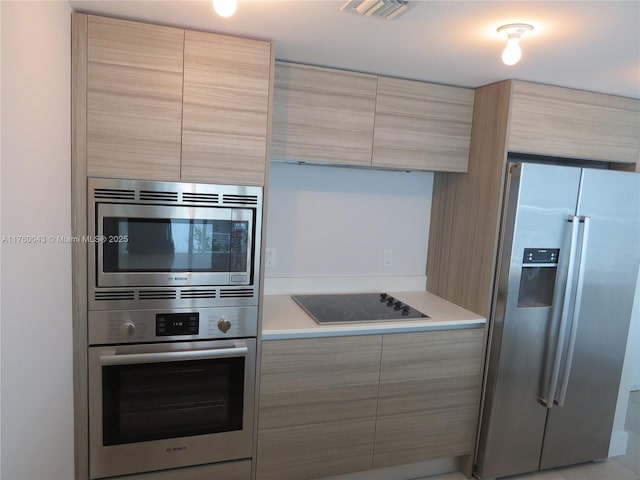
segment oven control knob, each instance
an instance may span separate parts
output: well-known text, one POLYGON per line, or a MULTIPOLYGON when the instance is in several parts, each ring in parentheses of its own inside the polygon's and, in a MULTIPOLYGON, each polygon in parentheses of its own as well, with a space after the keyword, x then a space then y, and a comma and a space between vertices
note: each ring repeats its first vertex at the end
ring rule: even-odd
POLYGON ((231 327, 231 323, 228 318, 224 317, 222 317, 218 322, 218 328, 221 332, 226 333, 228 332, 231 327))
POLYGON ((121 325, 120 330, 123 337, 128 337, 132 336, 135 332, 136 327, 134 323, 130 322, 126 322, 121 325))

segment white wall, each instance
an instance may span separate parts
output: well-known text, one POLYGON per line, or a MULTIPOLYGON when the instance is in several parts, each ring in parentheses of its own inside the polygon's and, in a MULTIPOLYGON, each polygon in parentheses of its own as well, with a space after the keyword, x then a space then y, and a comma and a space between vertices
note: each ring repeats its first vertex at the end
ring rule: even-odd
POLYGON ((628 447, 628 434, 625 430, 625 423, 628 406, 630 390, 638 390, 640 381, 637 377, 640 363, 640 267, 639 267, 634 304, 632 311, 628 338, 626 348, 614 419, 613 430, 610 442, 609 452, 609 456, 625 455, 628 447))
POLYGON ((272 161, 270 170, 266 248, 276 248, 276 266, 266 268, 265 275, 269 278, 282 277, 420 276, 425 275, 433 180, 433 174, 428 172, 402 172, 276 163, 272 161), (383 266, 383 249, 393 250, 393 265, 387 267, 383 266))
POLYGON ((4 237, 0 267, 2 282, 0 309, 2 320, 1 350, 2 416, 1 468, 0 477, 4 480, 69 480, 73 478, 72 333, 71 310, 71 258, 69 245, 61 244, 6 243, 9 235, 61 235, 70 233, 70 8, 66 1, 17 2, 1 0, 1 91, 2 167, 0 196, 1 232, 4 237))

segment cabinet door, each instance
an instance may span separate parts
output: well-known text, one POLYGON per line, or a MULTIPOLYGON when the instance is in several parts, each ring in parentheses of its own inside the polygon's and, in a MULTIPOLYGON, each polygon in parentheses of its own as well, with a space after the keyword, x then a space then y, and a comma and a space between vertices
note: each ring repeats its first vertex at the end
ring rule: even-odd
POLYGON ((470 329, 387 335, 383 336, 383 344, 373 466, 378 468, 470 454, 473 448, 481 379, 481 360, 484 329, 470 329))
POLYGON ((92 176, 162 180, 178 180, 180 176, 180 161, 184 30, 92 16, 88 17, 87 136, 87 175, 92 176))
POLYGON ((432 84, 378 76, 372 165, 428 170, 458 172, 466 172, 468 163, 474 98, 474 92, 470 89, 432 84))
POLYGON ((185 36, 185 50, 182 141, 182 180, 195 181, 238 184, 263 185, 266 165, 271 65, 271 43, 200 32, 186 31, 185 36))
POLYGON ((262 353, 257 464, 257 480, 305 480, 371 469, 372 460, 381 346, 381 336, 362 336, 330 338, 272 341, 263 342, 262 353))
POLYGON ((508 140, 508 151, 609 161, 634 163, 638 161, 640 137, 640 100, 569 89, 559 87, 514 81, 513 83, 508 140))
POLYGON ((272 158, 367 165, 371 165, 371 157, 376 96, 376 76, 310 66, 277 62, 274 83, 274 108, 272 142, 272 158))

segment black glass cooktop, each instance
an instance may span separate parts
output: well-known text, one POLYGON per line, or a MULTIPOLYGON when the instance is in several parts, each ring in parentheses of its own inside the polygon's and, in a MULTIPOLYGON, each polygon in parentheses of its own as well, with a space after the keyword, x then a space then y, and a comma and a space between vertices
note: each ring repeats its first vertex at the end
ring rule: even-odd
POLYGON ((332 323, 368 322, 377 321, 428 318, 428 316, 386 293, 363 293, 361 294, 332 294, 310 295, 296 295, 291 297, 319 324, 332 323))

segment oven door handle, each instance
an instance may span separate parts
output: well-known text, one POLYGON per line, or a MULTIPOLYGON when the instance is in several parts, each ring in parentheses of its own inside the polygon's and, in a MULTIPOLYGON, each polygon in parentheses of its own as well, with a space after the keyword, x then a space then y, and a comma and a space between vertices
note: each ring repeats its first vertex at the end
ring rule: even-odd
POLYGON ((224 348, 200 350, 183 351, 148 353, 132 354, 110 355, 100 356, 100 362, 102 366, 110 366, 130 364, 141 364, 174 361, 180 361, 221 358, 242 357, 247 355, 248 351, 248 346, 237 346, 230 348, 224 348))

